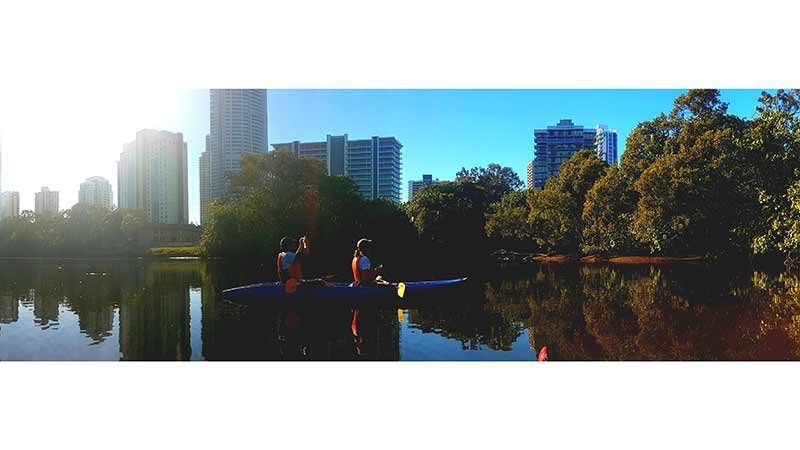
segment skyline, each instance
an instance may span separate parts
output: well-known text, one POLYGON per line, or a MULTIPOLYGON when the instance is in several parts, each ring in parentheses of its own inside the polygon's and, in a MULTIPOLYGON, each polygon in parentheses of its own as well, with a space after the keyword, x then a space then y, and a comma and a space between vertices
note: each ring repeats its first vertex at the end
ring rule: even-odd
MULTIPOLYGON (((671 110, 674 98, 686 90, 555 89, 533 90, 376 90, 306 90, 268 90, 269 143, 323 140, 326 135, 375 136, 395 136, 403 145, 403 174, 401 199, 407 200, 407 181, 420 179, 423 173, 449 181, 461 167, 485 166, 493 162, 512 167, 524 180, 528 161, 533 160, 533 131, 569 118, 576 124, 591 128, 600 123, 617 130, 622 156, 627 135, 636 124, 671 110)), ((20 210, 33 209, 34 193, 44 185, 60 192, 62 210, 77 203, 80 183, 90 176, 102 176, 117 186, 116 165, 125 142, 131 141, 139 130, 148 128, 182 133, 188 145, 189 222, 199 223, 199 190, 198 159, 205 147, 205 136, 209 131, 209 90, 176 90, 123 91, 118 97, 96 93, 80 102, 68 93, 47 91, 38 94, 55 102, 52 109, 40 113, 35 100, 29 105, 29 96, 4 102, 0 107, 0 133, 3 137, 2 190, 20 192, 20 210), (50 133, 41 133, 45 123, 50 133), (34 112, 43 119, 36 122, 34 112)), ((723 100, 730 103, 729 112, 752 118, 761 89, 721 90, 723 100)))

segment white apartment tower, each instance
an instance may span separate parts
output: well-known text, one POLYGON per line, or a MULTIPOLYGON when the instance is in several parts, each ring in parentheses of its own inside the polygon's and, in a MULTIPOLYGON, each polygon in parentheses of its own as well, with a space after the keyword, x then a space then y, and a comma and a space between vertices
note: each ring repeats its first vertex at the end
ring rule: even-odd
POLYGON ((100 206, 111 211, 113 204, 113 198, 112 187, 109 181, 103 177, 95 176, 88 179, 80 185, 79 196, 79 204, 87 204, 100 206))
POLYGON ((609 130, 607 125, 599 124, 596 126, 595 143, 595 149, 598 157, 605 161, 610 165, 616 165, 618 160, 617 145, 617 134, 616 130, 609 130))
POLYGON ((182 133, 152 130, 142 130, 136 133, 136 140, 125 145, 118 164, 118 207, 125 209, 144 209, 150 223, 169 224, 188 224, 187 144, 184 142, 182 133))
POLYGON ((223 196, 227 190, 226 173, 239 172, 242 155, 250 153, 260 153, 268 151, 267 120, 267 91, 256 89, 210 89, 210 134, 207 142, 209 183, 209 194, 208 201, 212 201, 223 196))
POLYGON ((52 191, 47 187, 42 187, 40 192, 35 193, 35 214, 39 215, 44 214, 57 214, 59 211, 59 191, 52 191))

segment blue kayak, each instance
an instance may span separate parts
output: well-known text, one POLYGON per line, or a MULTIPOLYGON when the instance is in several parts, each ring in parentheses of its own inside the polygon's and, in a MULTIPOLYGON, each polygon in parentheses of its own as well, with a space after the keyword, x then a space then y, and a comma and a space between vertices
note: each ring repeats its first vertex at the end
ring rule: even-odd
MULTIPOLYGON (((377 298, 399 298, 398 291, 399 282, 386 285, 354 286, 348 283, 332 283, 328 286, 313 285, 299 286, 294 293, 287 293, 284 283, 262 283, 228 289, 223 291, 223 298, 231 300, 250 299, 273 299, 278 300, 301 299, 354 299, 377 298)), ((432 293, 449 287, 453 287, 464 283, 467 278, 444 280, 409 282, 404 282, 403 298, 411 297, 425 293, 432 293)))

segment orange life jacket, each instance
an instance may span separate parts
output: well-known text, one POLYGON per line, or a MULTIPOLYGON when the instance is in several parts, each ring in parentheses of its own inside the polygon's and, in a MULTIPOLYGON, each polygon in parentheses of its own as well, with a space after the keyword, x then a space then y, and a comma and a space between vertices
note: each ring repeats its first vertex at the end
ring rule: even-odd
POLYGON ((359 268, 359 262, 360 256, 357 256, 353 258, 352 263, 352 270, 355 284, 359 284, 361 281, 361 272, 359 268))
MULTIPOLYGON (((289 278, 293 278, 299 280, 303 279, 302 264, 296 260, 287 270, 289 278)), ((277 265, 278 273, 281 274, 283 273, 282 262, 285 252, 278 253, 277 261, 277 265)))

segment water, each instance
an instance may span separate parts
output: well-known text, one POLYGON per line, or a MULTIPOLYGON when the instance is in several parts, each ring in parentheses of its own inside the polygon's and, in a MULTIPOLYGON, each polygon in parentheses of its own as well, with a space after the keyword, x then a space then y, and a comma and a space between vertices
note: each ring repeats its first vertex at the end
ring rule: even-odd
POLYGON ((199 261, 46 261, 18 260, 0 262, 0 360, 534 360, 543 346, 547 346, 550 360, 791 360, 800 359, 800 282, 796 275, 689 265, 663 266, 635 265, 628 266, 543 264, 488 274, 457 293, 458 298, 444 298, 413 309, 360 309, 353 323, 354 310, 346 306, 310 306, 294 309, 234 305, 222 300, 219 294, 225 288, 260 281, 272 266, 245 270, 226 263, 207 263, 199 261))

